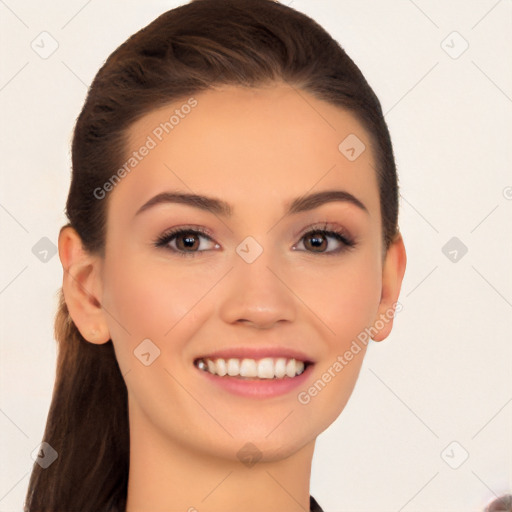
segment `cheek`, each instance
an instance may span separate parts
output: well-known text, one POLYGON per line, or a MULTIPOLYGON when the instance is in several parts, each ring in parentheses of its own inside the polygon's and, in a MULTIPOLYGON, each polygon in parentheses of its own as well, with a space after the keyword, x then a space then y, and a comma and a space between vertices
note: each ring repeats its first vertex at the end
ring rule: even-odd
POLYGON ((369 338, 363 338, 366 329, 374 322, 378 309, 381 291, 381 273, 378 266, 353 264, 330 274, 326 279, 321 294, 318 289, 310 298, 315 312, 322 321, 320 327, 325 334, 324 338, 325 348, 321 362, 317 365, 315 377, 310 386, 299 391, 297 398, 307 417, 322 417, 322 424, 311 421, 311 428, 316 428, 317 435, 337 418, 345 407, 354 389, 365 355, 369 338))
POLYGON ((360 253, 356 255, 355 253, 344 259, 325 265, 311 266, 297 278, 295 290, 300 290, 297 294, 324 326, 322 330, 326 333, 326 339, 330 340, 330 348, 338 350, 355 338, 362 330, 373 322, 377 313, 381 295, 382 277, 381 268, 369 250, 368 255, 360 253))
POLYGON ((369 326, 373 321, 377 312, 380 299, 381 287, 380 276, 368 272, 360 275, 348 276, 341 280, 341 285, 336 297, 332 302, 328 303, 328 313, 332 321, 338 343, 344 345, 356 337, 364 328, 369 326))
POLYGON ((122 264, 106 265, 106 274, 103 302, 107 315, 112 339, 117 348, 129 354, 144 339, 149 338, 162 350, 172 337, 174 349, 179 350, 179 342, 173 335, 174 326, 188 325, 192 310, 211 285, 207 275, 203 276, 201 271, 190 271, 186 273, 175 264, 171 269, 169 265, 143 261, 139 258, 125 259, 116 260, 122 264))

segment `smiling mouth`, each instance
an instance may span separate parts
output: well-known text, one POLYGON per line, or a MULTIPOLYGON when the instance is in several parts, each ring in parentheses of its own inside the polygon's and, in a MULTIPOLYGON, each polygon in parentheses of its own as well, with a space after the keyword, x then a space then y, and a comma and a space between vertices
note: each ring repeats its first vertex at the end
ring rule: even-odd
POLYGON ((233 377, 245 380, 254 379, 252 380, 288 379, 293 378, 303 373, 305 369, 313 363, 306 361, 297 360, 292 358, 277 357, 277 358, 270 357, 258 359, 242 358, 244 359, 232 358, 227 359, 219 358, 212 359, 204 357, 195 360, 194 364, 198 369, 220 377, 233 377))

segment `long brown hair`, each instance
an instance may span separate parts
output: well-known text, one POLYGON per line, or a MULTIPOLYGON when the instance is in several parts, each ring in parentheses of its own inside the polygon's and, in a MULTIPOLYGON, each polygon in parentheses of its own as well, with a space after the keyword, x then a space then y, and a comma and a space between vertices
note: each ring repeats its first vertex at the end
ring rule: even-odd
MULTIPOLYGON (((351 112, 363 125, 369 134, 376 167, 381 207, 383 246, 386 250, 397 234, 398 186, 392 144, 379 101, 359 69, 334 39, 311 18, 289 7, 270 0, 196 0, 164 13, 117 48, 108 58, 95 77, 75 126, 72 144, 72 178, 66 206, 67 223, 77 231, 85 248, 92 254, 104 255, 107 198, 99 201, 94 192, 109 180, 126 159, 128 130, 134 121, 155 109, 217 85, 258 86, 282 82, 351 112)), ((60 302, 55 320, 55 337, 58 343, 58 361, 52 399, 43 438, 59 456, 46 469, 34 462, 24 508, 25 512, 82 512, 125 511, 129 464, 129 430, 126 387, 118 365, 111 340, 102 345, 91 344, 83 338, 71 319, 60 288, 60 302)))

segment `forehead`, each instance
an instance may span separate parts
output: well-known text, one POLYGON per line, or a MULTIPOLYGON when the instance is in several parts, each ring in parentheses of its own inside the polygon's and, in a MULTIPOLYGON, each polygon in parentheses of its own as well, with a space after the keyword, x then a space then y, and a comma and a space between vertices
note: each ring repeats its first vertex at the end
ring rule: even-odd
POLYGON ((112 193, 112 209, 119 202, 131 204, 135 209, 151 196, 166 190, 174 190, 220 196, 235 206, 235 213, 245 207, 259 208, 272 204, 277 208, 288 199, 319 190, 336 187, 349 191, 364 201, 369 210, 377 210, 379 202, 377 179, 369 135, 356 118, 347 111, 315 98, 309 94, 284 84, 258 88, 226 86, 199 93, 153 111, 136 121, 129 129, 126 160, 128 172, 112 193))

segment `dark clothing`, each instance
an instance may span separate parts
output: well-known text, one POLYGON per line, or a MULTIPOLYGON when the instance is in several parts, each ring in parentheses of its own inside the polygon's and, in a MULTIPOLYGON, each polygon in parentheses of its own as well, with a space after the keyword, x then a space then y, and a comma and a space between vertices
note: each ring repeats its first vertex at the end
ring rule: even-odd
POLYGON ((320 507, 314 498, 310 495, 310 512, 323 512, 322 508, 320 507))

